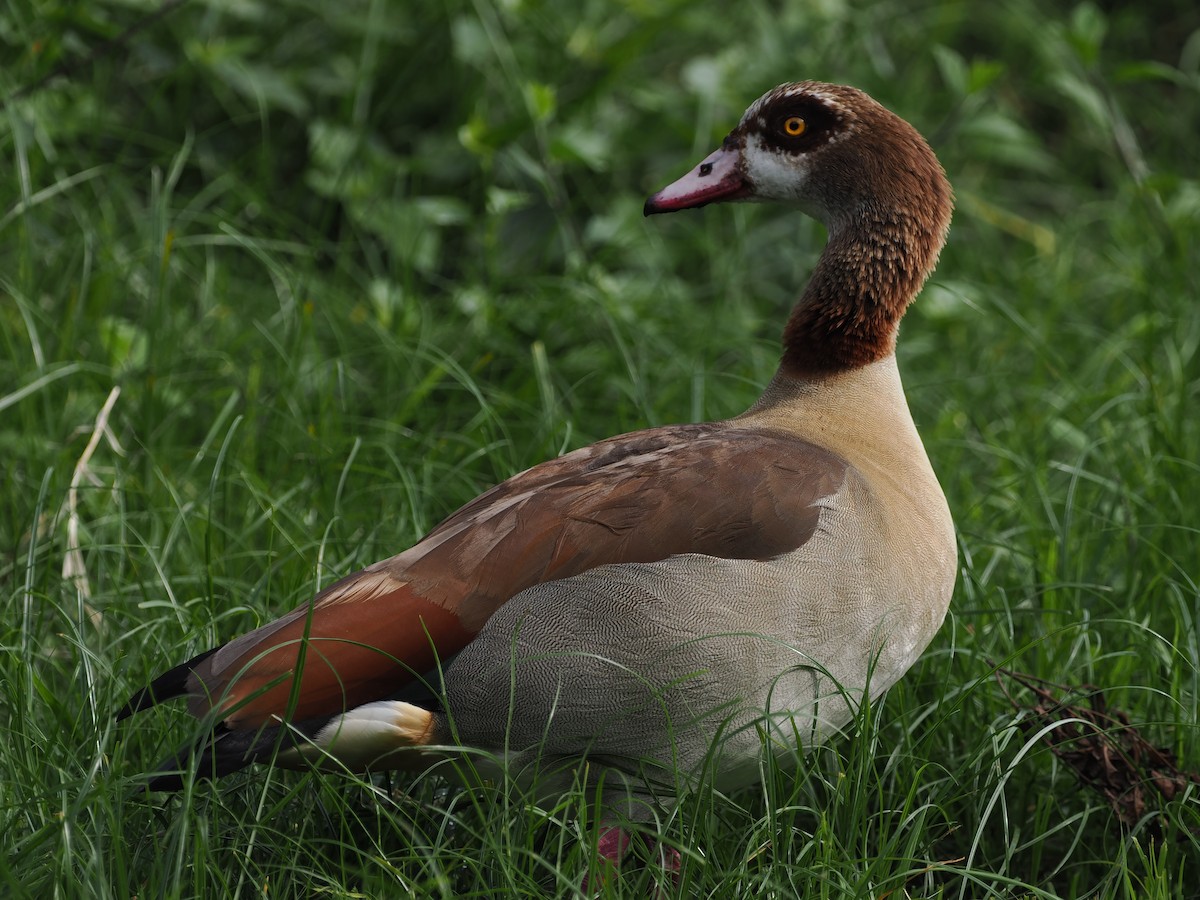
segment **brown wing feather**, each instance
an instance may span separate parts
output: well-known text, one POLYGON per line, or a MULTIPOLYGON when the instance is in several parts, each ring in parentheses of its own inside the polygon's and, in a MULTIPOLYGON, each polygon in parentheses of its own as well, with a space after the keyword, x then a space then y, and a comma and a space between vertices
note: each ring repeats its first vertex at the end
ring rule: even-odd
POLYGON ((520 473, 458 510, 413 548, 336 583, 287 616, 227 644, 198 664, 188 684, 196 714, 220 707, 230 728, 252 728, 279 717, 294 720, 330 715, 390 695, 466 645, 502 603, 533 584, 564 578, 606 563, 650 562, 686 552, 731 558, 769 558, 801 546, 815 530, 819 500, 837 490, 847 464, 834 454, 788 435, 740 428, 730 422, 659 428, 609 439, 520 473), (303 646, 304 660, 299 687, 291 679, 303 646))

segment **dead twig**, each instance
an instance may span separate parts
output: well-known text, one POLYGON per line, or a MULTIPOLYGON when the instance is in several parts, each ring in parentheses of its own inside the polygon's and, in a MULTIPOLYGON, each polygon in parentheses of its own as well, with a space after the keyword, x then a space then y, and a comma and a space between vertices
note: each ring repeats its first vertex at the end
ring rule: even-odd
POLYGON ((89 619, 98 630, 102 624, 102 614, 90 605, 91 591, 79 538, 80 518, 78 507, 79 487, 85 479, 95 486, 102 486, 90 469, 90 461, 102 437, 106 437, 117 454, 123 452, 108 427, 109 416, 120 394, 120 388, 114 385, 96 418, 90 438, 74 468, 66 499, 67 525, 67 546, 63 561, 62 572, 63 579, 74 586, 83 603, 89 619))

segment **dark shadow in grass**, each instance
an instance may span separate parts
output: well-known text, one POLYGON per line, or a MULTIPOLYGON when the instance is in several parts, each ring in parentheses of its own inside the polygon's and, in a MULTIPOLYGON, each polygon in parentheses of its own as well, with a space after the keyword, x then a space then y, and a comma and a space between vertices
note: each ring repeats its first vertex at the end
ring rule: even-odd
POLYGON ((1162 837, 1167 828, 1161 808, 1195 785, 1200 787, 1200 773, 1180 770, 1176 756, 1169 749, 1153 745, 1130 722, 1128 714, 1108 707, 1103 691, 1095 685, 1064 686, 996 666, 996 677, 1005 695, 1017 710, 1026 714, 1017 723, 1026 734, 1037 729, 1045 746, 1075 772, 1081 782, 1101 794, 1124 826, 1133 827, 1143 820, 1153 836, 1162 837), (1033 693, 1037 701, 1032 705, 1020 703, 1006 688, 1004 676, 1033 693), (1156 802, 1154 791, 1162 801, 1156 802))

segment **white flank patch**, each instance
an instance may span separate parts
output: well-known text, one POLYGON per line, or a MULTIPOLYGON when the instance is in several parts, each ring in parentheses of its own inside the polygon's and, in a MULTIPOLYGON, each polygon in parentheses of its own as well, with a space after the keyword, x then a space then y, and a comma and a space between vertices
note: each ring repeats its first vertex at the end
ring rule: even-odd
POLYGON ((363 769, 378 763, 393 752, 421 744, 429 731, 432 715, 429 711, 409 703, 398 701, 379 701, 357 707, 334 718, 321 729, 312 740, 312 746, 302 751, 303 756, 313 762, 326 754, 351 769, 363 769))

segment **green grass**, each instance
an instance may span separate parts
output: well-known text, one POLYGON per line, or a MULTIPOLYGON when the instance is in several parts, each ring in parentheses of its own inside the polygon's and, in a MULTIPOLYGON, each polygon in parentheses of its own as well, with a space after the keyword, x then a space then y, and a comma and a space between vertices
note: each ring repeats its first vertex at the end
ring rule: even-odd
MULTIPOLYGON (((404 547, 483 487, 571 447, 646 425, 729 416, 748 406, 775 367, 781 322, 821 248, 822 230, 793 212, 739 206, 643 221, 641 200, 700 159, 765 88, 808 76, 857 84, 917 125, 932 141, 956 188, 959 212, 936 276, 904 323, 899 354, 912 409, 957 520, 962 570, 949 620, 923 660, 863 721, 857 735, 798 760, 799 776, 768 767, 762 786, 729 796, 701 788, 646 830, 683 854, 683 897, 1190 897, 1200 882, 1200 787, 1194 784, 1127 824, 1018 722, 993 662, 1065 685, 1094 684, 1148 738, 1200 771, 1200 306, 1200 179, 1200 15, 1190 1, 1124 8, 1008 3, 745 3, 720 12, 679 0, 627 3, 185 3, 106 54, 88 54, 154 10, 155 3, 23 0, 0 12, 0 159, 0 891, 15 896, 579 896, 597 811, 584 785, 536 808, 512 785, 449 792, 435 770, 411 782, 255 770, 172 798, 139 794, 136 775, 198 731, 179 708, 114 726, 110 713, 156 671, 288 610, 337 577, 404 547), (71 73, 17 99, 12 95, 66 64, 71 73)), ((653 868, 633 868, 603 896, 649 897, 653 868)))

